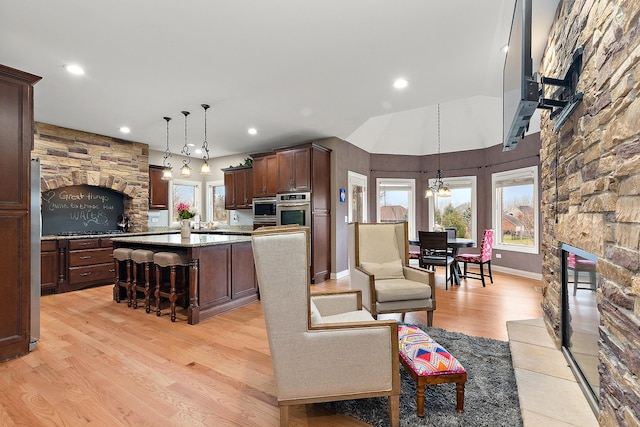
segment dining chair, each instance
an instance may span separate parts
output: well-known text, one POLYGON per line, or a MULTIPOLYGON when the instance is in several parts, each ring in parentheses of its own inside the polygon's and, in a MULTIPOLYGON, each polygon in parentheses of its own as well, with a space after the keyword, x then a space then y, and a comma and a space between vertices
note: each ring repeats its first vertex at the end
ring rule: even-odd
POLYGON ((484 288, 485 286, 485 280, 486 274, 484 271, 484 265, 487 264, 488 273, 491 283, 493 283, 491 268, 491 264, 494 229, 486 229, 484 232, 480 247, 482 252, 479 254, 463 253, 455 256, 455 261, 464 263, 462 278, 480 279, 484 288), (480 269, 480 273, 468 271, 467 263, 478 264, 480 269))
POLYGON ((573 295, 576 296, 577 290, 580 289, 588 289, 592 291, 595 291, 597 287, 596 282, 596 262, 582 258, 573 253, 569 253, 567 268, 573 271, 573 295), (587 272, 589 276, 589 282, 580 282, 580 272, 582 271, 587 272), (590 288, 578 287, 579 284, 583 284, 588 283, 590 288))
POLYGON ((454 260, 454 258, 447 253, 447 232, 439 232, 419 231, 420 251, 419 267, 429 269, 431 268, 435 271, 436 266, 441 266, 445 267, 445 289, 448 289, 448 284, 450 280, 453 285, 453 271, 451 271, 454 260))

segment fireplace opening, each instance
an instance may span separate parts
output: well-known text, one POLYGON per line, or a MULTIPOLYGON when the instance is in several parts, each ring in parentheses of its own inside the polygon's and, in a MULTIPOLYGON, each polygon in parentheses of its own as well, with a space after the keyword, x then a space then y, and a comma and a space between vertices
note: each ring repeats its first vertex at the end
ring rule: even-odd
POLYGON ((597 261, 597 256, 588 252, 563 243, 561 247, 562 273, 562 335, 561 340, 562 350, 593 411, 597 415, 599 409, 598 394, 600 386, 598 368, 598 349, 600 317, 597 301, 597 294, 599 287, 599 278, 596 267, 597 261))

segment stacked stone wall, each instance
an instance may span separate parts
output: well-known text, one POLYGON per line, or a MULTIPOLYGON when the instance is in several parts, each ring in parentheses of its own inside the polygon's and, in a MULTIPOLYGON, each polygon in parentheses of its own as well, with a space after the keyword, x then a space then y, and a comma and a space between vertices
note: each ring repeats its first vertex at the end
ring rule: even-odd
POLYGON ((146 231, 148 227, 149 153, 149 145, 36 122, 32 157, 41 159, 41 187, 42 191, 73 185, 89 185, 111 189, 124 194, 124 212, 130 217, 134 231, 146 231))
POLYGON ((560 340, 561 303, 560 244, 566 243, 597 255, 598 288, 597 297, 601 320, 599 345, 600 401, 599 423, 607 426, 640 425, 640 273, 640 98, 640 1, 575 0, 561 2, 551 30, 545 55, 540 72, 545 76, 562 78, 570 64, 573 53, 580 46, 585 47, 578 90, 584 93, 584 100, 560 130, 555 132, 548 113, 543 113, 541 136, 543 239, 543 277, 545 284, 543 307, 547 327, 560 340))

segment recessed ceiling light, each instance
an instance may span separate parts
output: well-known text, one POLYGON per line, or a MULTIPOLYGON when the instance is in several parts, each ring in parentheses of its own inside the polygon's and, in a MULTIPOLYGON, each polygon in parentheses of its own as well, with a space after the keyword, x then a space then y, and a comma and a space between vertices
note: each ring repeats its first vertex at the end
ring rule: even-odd
POLYGON ((193 143, 188 143, 187 145, 190 147, 194 147, 196 145, 193 143))
POLYGON ((129 127, 123 126, 124 127, 120 127, 120 129, 119 129, 121 133, 125 133, 126 134, 130 133, 130 131, 131 131, 129 127))
POLYGON ((74 64, 69 64, 64 66, 64 68, 69 72, 75 75, 83 75, 84 73, 84 69, 78 65, 74 64))
POLYGON ((507 45, 505 45, 501 47, 501 52, 503 53, 507 53, 509 49, 509 46, 507 45))
POLYGON ((402 89, 407 87, 408 86, 408 82, 407 80, 403 78, 398 78, 400 79, 395 80, 393 84, 394 87, 398 89, 402 89))
POLYGON ((258 132, 256 128, 249 128, 248 131, 249 134, 252 135, 256 135, 258 132))
POLYGON ((202 154, 202 150, 199 148, 195 150, 195 154, 199 154, 198 155, 202 154))

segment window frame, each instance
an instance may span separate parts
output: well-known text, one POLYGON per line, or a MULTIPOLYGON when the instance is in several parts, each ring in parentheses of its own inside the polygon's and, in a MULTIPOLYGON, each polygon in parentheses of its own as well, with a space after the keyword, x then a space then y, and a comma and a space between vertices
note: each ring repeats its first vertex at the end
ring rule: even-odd
POLYGON ((227 221, 216 221, 214 218, 214 198, 212 188, 217 187, 224 187, 224 180, 217 180, 215 181, 206 181, 205 187, 206 189, 205 193, 206 219, 206 223, 219 224, 229 224, 231 215, 230 210, 226 209, 227 213, 227 221))
MULTIPOLYGON (((447 184, 450 189, 463 188, 471 188, 471 202, 472 206, 471 215, 471 230, 469 234, 471 239, 477 240, 478 233, 477 216, 478 207, 477 202, 477 176, 473 175, 454 177, 446 178, 442 178, 443 183, 447 184)), ((431 198, 430 199, 428 204, 429 214, 429 230, 433 230, 435 225, 435 212, 437 195, 431 198)), ((431 186, 435 184, 436 179, 430 179, 427 184, 431 186)))
POLYGON ((176 206, 174 203, 174 185, 194 186, 194 199, 193 206, 190 206, 190 209, 194 210, 201 220, 202 219, 201 188, 201 183, 197 181, 186 180, 176 179, 171 179, 169 187, 169 223, 172 225, 179 225, 179 221, 174 221, 174 217, 178 215, 175 211, 176 206))
POLYGON ((404 183, 409 189, 410 193, 408 199, 408 213, 407 218, 409 239, 413 240, 417 239, 416 220, 416 180, 412 178, 376 178, 376 220, 381 223, 381 209, 380 198, 381 186, 389 185, 390 186, 396 186, 401 187, 404 183))
POLYGON ((530 166, 506 171, 493 173, 491 177, 491 182, 492 196, 491 200, 492 206, 492 226, 494 230, 494 238, 493 249, 533 254, 539 254, 540 231, 539 220, 539 203, 538 166, 530 166), (534 225, 533 230, 533 246, 527 246, 511 244, 506 244, 502 242, 502 198, 498 190, 505 186, 499 184, 504 181, 523 180, 528 180, 532 179, 533 192, 532 209, 534 216, 533 221, 534 225))

